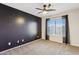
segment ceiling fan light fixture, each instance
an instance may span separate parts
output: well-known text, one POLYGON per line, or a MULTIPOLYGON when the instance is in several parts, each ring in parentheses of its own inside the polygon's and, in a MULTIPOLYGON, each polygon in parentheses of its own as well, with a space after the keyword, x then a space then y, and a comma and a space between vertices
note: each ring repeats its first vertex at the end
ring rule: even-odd
POLYGON ((42 14, 47 14, 48 12, 47 11, 43 11, 42 14))
POLYGON ((41 10, 41 11, 37 13, 41 13, 45 15, 46 14, 51 11, 55 11, 55 9, 50 9, 51 5, 52 4, 46 5, 47 4, 43 5, 43 8, 36 8, 37 10, 41 10))

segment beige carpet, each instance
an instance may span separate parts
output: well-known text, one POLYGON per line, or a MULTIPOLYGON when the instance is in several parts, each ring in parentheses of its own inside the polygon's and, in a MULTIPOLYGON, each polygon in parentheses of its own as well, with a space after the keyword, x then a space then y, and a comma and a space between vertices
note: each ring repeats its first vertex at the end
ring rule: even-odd
POLYGON ((79 54, 79 48, 78 47, 74 47, 69 45, 62 44, 50 41, 41 39, 37 40, 36 40, 25 44, 17 47, 15 48, 10 49, 2 52, 0 52, 1 55, 66 55, 79 54))

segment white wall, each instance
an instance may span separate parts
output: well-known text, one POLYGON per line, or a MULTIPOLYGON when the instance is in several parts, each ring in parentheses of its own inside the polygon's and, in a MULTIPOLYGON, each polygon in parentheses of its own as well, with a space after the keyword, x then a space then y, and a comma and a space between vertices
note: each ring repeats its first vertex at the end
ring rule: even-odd
POLYGON ((46 18, 43 17, 42 20, 42 39, 45 39, 45 30, 46 18))
POLYGON ((69 25, 70 29, 70 37, 71 45, 79 46, 79 10, 77 10, 75 11, 71 13, 70 12, 69 22, 70 24, 69 23, 70 27, 69 25))
MULTIPOLYGON (((56 15, 50 16, 50 19, 52 16, 52 18, 64 15, 68 15, 69 25, 70 37, 70 44, 74 46, 79 46, 79 9, 74 10, 61 13, 56 15)), ((42 39, 46 39, 44 38, 45 34, 44 35, 45 32, 45 23, 44 23, 46 19, 44 18, 42 18, 42 39)))

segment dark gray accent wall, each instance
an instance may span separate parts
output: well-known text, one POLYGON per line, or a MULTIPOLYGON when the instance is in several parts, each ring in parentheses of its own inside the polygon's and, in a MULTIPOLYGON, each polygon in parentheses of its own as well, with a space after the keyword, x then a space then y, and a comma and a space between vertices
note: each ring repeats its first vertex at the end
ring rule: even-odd
MULTIPOLYGON (((16 46, 21 45, 28 42, 35 40, 39 38, 41 38, 41 18, 30 14, 24 12, 13 8, 2 4, 0 4, 0 51, 2 51, 16 46), (28 29, 28 24, 31 22, 35 22, 37 25, 37 34, 35 35, 29 35, 29 33, 27 29, 28 29), (22 24, 18 24, 16 19, 19 17, 22 17, 24 19, 24 23, 22 24), (19 40, 19 43, 16 42, 19 40), (24 40, 23 42, 21 41, 24 40)), ((31 30, 33 30, 32 28, 31 30)), ((33 26, 32 27, 33 29, 33 26)))

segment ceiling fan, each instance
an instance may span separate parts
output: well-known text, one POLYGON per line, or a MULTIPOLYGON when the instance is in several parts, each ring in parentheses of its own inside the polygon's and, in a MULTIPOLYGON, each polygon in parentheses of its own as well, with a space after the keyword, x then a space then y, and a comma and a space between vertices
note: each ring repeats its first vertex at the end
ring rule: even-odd
POLYGON ((43 9, 39 8, 35 8, 38 10, 40 10, 42 11, 37 13, 40 13, 46 14, 51 11, 56 11, 56 9, 50 9, 51 5, 52 4, 47 4, 49 5, 43 5, 43 9))

